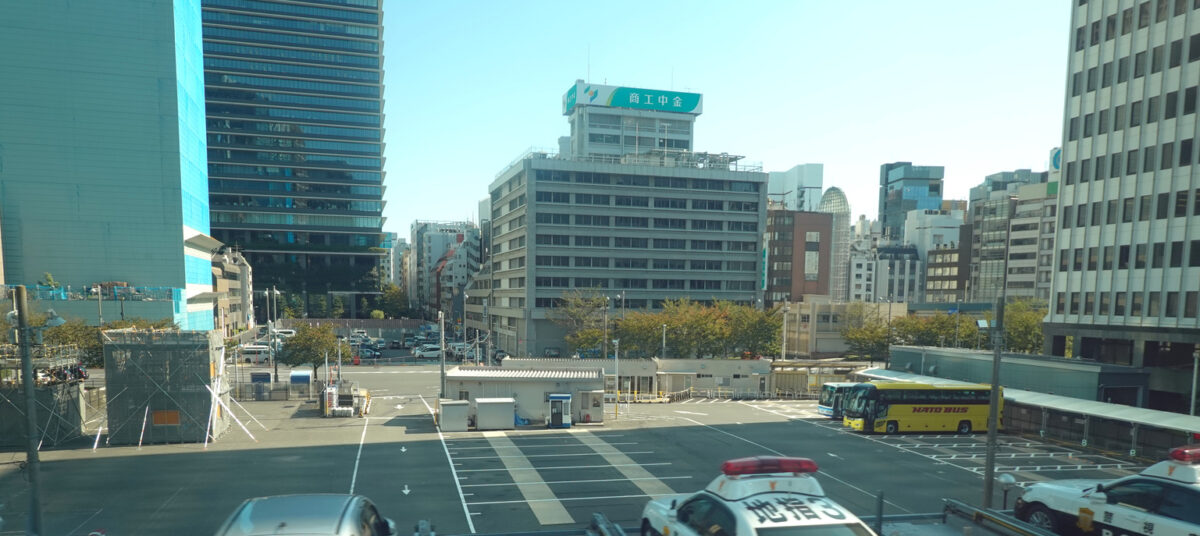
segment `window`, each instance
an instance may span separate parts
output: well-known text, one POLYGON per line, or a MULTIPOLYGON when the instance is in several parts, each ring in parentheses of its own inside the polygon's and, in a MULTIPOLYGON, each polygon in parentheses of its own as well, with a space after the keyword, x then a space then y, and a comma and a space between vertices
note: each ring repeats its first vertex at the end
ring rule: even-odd
MULTIPOLYGON (((581 172, 575 174, 575 183, 594 184, 610 184, 611 180, 609 174, 581 172)), ((616 143, 616 141, 611 141, 610 143, 616 143)))
POLYGON ((1087 269, 1090 271, 1094 271, 1098 269, 1099 257, 1099 247, 1092 247, 1088 249, 1088 260, 1087 269))
POLYGON ((1156 243, 1152 245, 1151 262, 1151 268, 1162 268, 1164 263, 1165 248, 1165 244, 1161 243, 1156 243))
POLYGON ((568 193, 561 192, 537 191, 535 197, 535 201, 538 202, 561 203, 569 203, 570 201, 568 193))
POLYGON ((1151 52, 1151 73, 1155 73, 1159 72, 1163 69, 1165 48, 1161 45, 1160 46, 1154 47, 1151 52))
POLYGON ((690 263, 690 269, 694 270, 717 271, 722 270, 722 262, 715 260, 692 260, 690 263))
POLYGON ((617 227, 646 228, 649 226, 649 220, 645 217, 630 217, 618 216, 613 219, 614 226, 617 227))
POLYGON ((665 289, 684 290, 684 280, 674 279, 654 279, 651 286, 655 289, 665 289))
POLYGON ((1184 166, 1191 165, 1193 145, 1193 139, 1186 139, 1179 142, 1178 166, 1184 166))
POLYGON ((706 200, 694 199, 692 202, 692 208, 699 210, 718 210, 716 211, 724 210, 724 205, 723 201, 717 200, 706 200))
POLYGON ((1127 152, 1126 157, 1126 167, 1125 174, 1128 175, 1136 174, 1139 161, 1139 153, 1141 152, 1135 149, 1127 152))
POLYGON ((596 194, 587 194, 577 193, 575 196, 575 204, 604 205, 610 205, 610 200, 608 195, 596 194))
POLYGON ((656 249, 686 249, 686 241, 682 239, 653 239, 653 247, 656 249))
MULTIPOLYGON (((1084 116, 1083 129, 1083 137, 1090 137, 1094 135, 1094 114, 1088 114, 1084 116)), ((1086 175, 1086 172, 1083 174, 1086 175)))
POLYGON ((1136 244, 1135 248, 1134 269, 1143 269, 1146 267, 1147 255, 1147 244, 1136 244))
POLYGON ((1113 224, 1117 223, 1118 210, 1117 204, 1117 200, 1109 200, 1107 203, 1106 213, 1106 217, 1105 224, 1113 224))
POLYGON ((609 257, 574 257, 574 267, 609 268, 609 257))
POLYGON ((1168 0, 1157 0, 1156 7, 1156 15, 1155 22, 1162 22, 1166 20, 1168 16, 1168 0))
POLYGON ((1119 246, 1118 263, 1118 269, 1129 269, 1130 251, 1130 246, 1126 245, 1121 245, 1123 246, 1119 246))
POLYGON ((544 213, 538 213, 536 216, 535 221, 540 224, 561 224, 565 225, 570 223, 568 214, 544 213))
POLYGON ((648 259, 632 258, 617 258, 613 259, 615 268, 622 269, 644 269, 648 267, 648 259))
POLYGON ((703 280, 689 280, 689 288, 695 290, 721 290, 721 281, 703 280))
POLYGON ((539 255, 535 257, 535 265, 538 266, 563 266, 561 267, 569 266, 570 262, 570 258, 566 256, 547 256, 539 255))
POLYGON ((730 201, 728 207, 728 211, 741 212, 758 212, 758 202, 734 201, 730 201))
POLYGON ((685 199, 667 198, 654 198, 654 204, 655 208, 685 209, 687 208, 687 203, 685 199))
POLYGON ((566 288, 570 286, 568 277, 537 277, 535 280, 536 287, 543 288, 566 288))
POLYGON ((1128 223, 1134 221, 1134 198, 1126 198, 1122 200, 1123 207, 1122 214, 1122 223, 1128 223))
POLYGON ((1102 292, 1099 299, 1100 299, 1099 303, 1098 314, 1103 315, 1109 314, 1111 302, 1111 295, 1107 292, 1102 292))
MULTIPOLYGON (((1184 111, 1184 115, 1195 113, 1197 92, 1197 88, 1196 86, 1185 89, 1184 102, 1183 101, 1184 111)), ((1195 52, 1200 53, 1200 43, 1196 43, 1194 46, 1195 52)))
POLYGON ((679 259, 655 259, 653 265, 654 269, 667 270, 686 270, 686 261, 679 259))
POLYGON ((691 240, 691 250, 706 250, 719 251, 723 249, 721 240, 691 240))
POLYGON ((1168 217, 1170 202, 1170 193, 1160 193, 1157 195, 1156 212, 1156 219, 1164 219, 1168 217))
POLYGON ((1099 44, 1101 38, 1100 25, 1100 21, 1096 21, 1091 24, 1090 29, 1090 45, 1095 45, 1099 44))
POLYGON ((723 222, 719 220, 691 220, 691 228, 695 230, 713 230, 718 231, 723 230, 723 222))
POLYGON ((613 241, 614 247, 621 248, 625 248, 644 249, 649 247, 649 238, 618 237, 615 237, 613 241))
POLYGON ((570 235, 542 234, 537 234, 535 237, 535 244, 540 245, 569 245, 570 235))
POLYGON ((1103 249, 1103 262, 1102 269, 1106 270, 1110 270, 1113 268, 1114 254, 1114 246, 1105 246, 1103 249))
POLYGON ((1087 204, 1082 204, 1077 207, 1076 227, 1082 227, 1087 225, 1087 204))
POLYGON ((1138 6, 1138 24, 1137 28, 1140 29, 1147 28, 1150 23, 1150 2, 1147 1, 1138 6))
POLYGON ((1188 318, 1197 318, 1198 299, 1200 296, 1200 292, 1196 291, 1189 291, 1185 293, 1183 317, 1188 318))
POLYGON ((1146 123, 1150 123, 1158 121, 1159 102, 1160 98, 1157 96, 1147 99, 1146 114, 1146 123))
POLYGON ((614 196, 614 204, 617 206, 624 206, 647 207, 649 206, 649 198, 642 196, 614 196))
POLYGON ((667 188, 687 188, 687 180, 683 178, 655 177, 654 182, 654 187, 667 188))
POLYGON ((1162 145, 1161 152, 1160 169, 1170 169, 1174 164, 1174 151, 1173 153, 1174 146, 1173 142, 1167 142, 1162 145))
POLYGON ((1186 11, 1187 7, 1186 4, 1187 0, 1174 0, 1174 10, 1173 14, 1176 16, 1183 15, 1186 11))
POLYGON ((1170 44, 1168 66, 1171 68, 1177 67, 1181 65, 1182 55, 1182 49, 1183 41, 1181 39, 1175 41, 1170 44))
POLYGON ((1122 161, 1122 153, 1115 153, 1111 155, 1110 173, 1109 176, 1112 177, 1121 177, 1122 161))
POLYGON ((1100 225, 1102 216, 1102 206, 1101 202, 1093 202, 1091 205, 1091 218, 1090 225, 1097 226, 1095 225, 1100 225))
POLYGON ((1076 248, 1073 252, 1073 264, 1072 269, 1075 271, 1083 271, 1084 250, 1081 248, 1076 248))
POLYGON ((1126 313, 1127 293, 1119 291, 1116 294, 1116 300, 1114 306, 1113 314, 1117 316, 1124 316, 1126 313))
POLYGON ((728 231, 742 231, 757 232, 757 222, 743 222, 736 221, 728 223, 728 231))
POLYGON ((1095 91, 1098 85, 1098 70, 1095 66, 1086 71, 1086 83, 1088 92, 1095 91))
POLYGON ((1064 229, 1071 227, 1074 218, 1073 217, 1075 206, 1068 205, 1063 207, 1062 216, 1062 222, 1061 227, 1064 229))
POLYGON ((1189 247, 1189 258, 1188 267, 1200 267, 1200 240, 1191 240, 1189 247))
POLYGON ((609 288, 609 280, 606 278, 599 278, 577 277, 574 280, 574 288, 609 288))
POLYGON ((1200 188, 1198 188, 1194 191, 1193 204, 1193 215, 1200 215, 1200 188))
POLYGON ((1075 40, 1075 51, 1079 51, 1084 49, 1086 45, 1086 31, 1084 27, 1080 27, 1076 29, 1075 40))
POLYGON ((1066 300, 1065 293, 1056 293, 1056 305, 1055 310, 1056 314, 1064 314, 1065 310, 1066 300))
POLYGON ((1139 126, 1141 124, 1142 116, 1142 101, 1137 101, 1130 104, 1130 115, 1128 125, 1131 127, 1139 126))
POLYGON ((575 236, 575 246, 592 247, 608 247, 610 242, 609 237, 605 236, 575 236))
POLYGON ((1146 73, 1146 52, 1140 52, 1134 55, 1134 70, 1133 74, 1134 78, 1143 77, 1146 73))
POLYGON ((1200 34, 1190 36, 1189 49, 1189 62, 1200 60, 1200 34))
POLYGON ((1090 315, 1094 314, 1095 300, 1095 294, 1090 292, 1089 292, 1084 295, 1084 306, 1083 315, 1090 315))
POLYGON ((654 228, 677 229, 686 229, 687 220, 683 219, 665 218, 654 218, 654 228))
POLYGON ((1104 39, 1109 40, 1114 39, 1117 35, 1117 15, 1110 15, 1105 22, 1105 32, 1104 39))
POLYGON ((1091 168, 1092 160, 1083 160, 1081 163, 1081 168, 1079 180, 1080 183, 1086 182, 1091 179, 1091 168))
POLYGON ((1183 259, 1184 242, 1180 241, 1171 242, 1170 258, 1170 262, 1169 266, 1173 268, 1182 267, 1183 259))
POLYGON ((1069 120, 1068 129, 1068 137, 1070 141, 1078 140, 1079 136, 1079 117, 1074 117, 1069 120))
POLYGON ((1139 221, 1150 221, 1151 205, 1151 195, 1143 195, 1140 199, 1139 221))

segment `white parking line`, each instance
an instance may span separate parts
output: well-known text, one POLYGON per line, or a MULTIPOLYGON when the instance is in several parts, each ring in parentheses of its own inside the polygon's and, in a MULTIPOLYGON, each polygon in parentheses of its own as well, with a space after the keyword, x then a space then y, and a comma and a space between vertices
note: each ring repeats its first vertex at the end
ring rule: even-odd
MULTIPOLYGON (((527 503, 541 525, 572 523, 575 521, 554 493, 545 482, 527 458, 523 456, 501 456, 502 461, 512 477, 512 470, 533 471, 527 474, 529 485, 518 487, 523 499, 519 501, 506 501, 506 503, 527 503)), ((483 433, 493 444, 497 449, 515 447, 503 431, 483 433)), ((479 502, 470 504, 499 504, 492 502, 479 502)))
MULTIPOLYGON (((517 445, 520 448, 558 448, 576 446, 583 446, 571 443, 560 443, 558 444, 534 445, 521 444, 517 445)), ((491 449, 491 446, 480 446, 478 447, 450 447, 456 451, 459 450, 484 449, 491 449)), ((611 445, 636 445, 636 442, 619 442, 617 443, 607 443, 611 445)))
MULTIPOLYGON (((503 459, 516 458, 524 459, 533 458, 556 457, 595 456, 597 452, 587 452, 585 453, 551 454, 531 455, 507 455, 485 456, 461 457, 455 458, 459 460, 503 459)), ((631 452, 628 454, 653 454, 655 451, 640 451, 638 452, 631 452)), ((501 445, 496 448, 517 448, 515 447, 509 447, 501 445)))
MULTIPOLYGON (((443 449, 452 472, 452 476, 456 485, 456 489, 460 497, 460 502, 462 503, 466 521, 470 533, 474 534, 475 532, 473 521, 464 496, 458 476, 457 471, 454 467, 453 460, 446 445, 446 441, 439 427, 438 433, 443 449)), ((418 395, 421 401, 425 405, 432 419, 434 416, 434 410, 422 396, 418 395)))
POLYGON ((543 499, 520 500, 498 501, 490 501, 472 502, 471 505, 487 505, 528 503, 555 502, 594 500, 605 500, 635 498, 654 497, 657 495, 639 494, 632 494, 630 495, 598 496, 565 498, 543 499))
MULTIPOLYGON (((578 465, 546 467, 532 467, 524 469, 512 469, 515 470, 531 470, 536 471, 559 470, 596 469, 605 469, 615 467, 617 465, 606 464, 602 465, 596 465, 584 466, 578 465)), ((474 472, 484 472, 507 471, 510 469, 468 469, 458 470, 459 473, 474 472)), ((654 466, 671 465, 671 462, 654 462, 656 463, 630 464, 625 465, 640 466, 654 466)))
MULTIPOLYGON (((693 478, 690 476, 672 476, 668 477, 625 478, 613 479, 592 479, 576 480, 554 481, 545 481, 544 484, 565 484, 588 483, 615 482, 622 482, 636 480, 652 480, 675 479, 688 479, 693 478)), ((513 482, 509 483, 473 484, 467 485, 463 485, 464 488, 471 487, 493 487, 530 485, 538 483, 536 482, 513 482)))
MULTIPOLYGON (((595 452, 603 457, 606 461, 615 466, 621 466, 618 471, 647 495, 662 495, 674 493, 672 489, 655 477, 647 470, 639 466, 632 466, 633 461, 628 455, 633 454, 640 454, 636 452, 623 452, 612 446, 601 441, 583 441, 584 444, 590 446, 595 452)), ((572 428, 570 432, 584 438, 592 435, 587 430, 572 428)))

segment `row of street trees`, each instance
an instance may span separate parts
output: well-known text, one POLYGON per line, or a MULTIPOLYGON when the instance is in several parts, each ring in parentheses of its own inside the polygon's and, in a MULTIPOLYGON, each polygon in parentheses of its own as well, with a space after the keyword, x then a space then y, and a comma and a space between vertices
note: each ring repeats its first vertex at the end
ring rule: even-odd
MULTIPOLYGON (((907 316, 895 319, 889 326, 878 306, 856 302, 848 306, 841 334, 846 341, 851 353, 871 358, 886 356, 888 344, 989 349, 992 347, 989 332, 978 327, 976 318, 958 314, 945 314, 926 317, 907 316)), ((1004 317, 1005 349, 1011 353, 1041 353, 1043 338, 1042 321, 1047 312, 1045 302, 1032 299, 1016 299, 1006 304, 1004 317)), ((984 316, 989 326, 993 325, 993 314, 990 310, 984 316)))
MULTIPOLYGON (((103 326, 88 325, 86 321, 77 318, 68 320, 62 325, 46 328, 42 333, 43 343, 50 346, 61 345, 73 345, 81 349, 83 365, 94 368, 103 366, 103 345, 101 331, 106 330, 131 328, 148 329, 177 329, 172 318, 165 318, 155 321, 135 317, 124 320, 105 322, 103 326)), ((30 318, 30 327, 44 327, 48 317, 41 313, 33 313, 30 318)), ((5 330, 2 341, 12 343, 10 330, 5 330)))
POLYGON ((633 311, 622 313, 597 291, 573 291, 564 294, 560 305, 551 311, 550 319, 567 330, 566 341, 570 352, 599 356, 604 344, 607 308, 608 353, 614 353, 612 339, 620 339, 621 354, 642 357, 688 358, 706 356, 722 357, 748 353, 752 355, 777 355, 780 348, 780 331, 782 316, 778 310, 764 311, 722 300, 708 305, 686 299, 665 301, 661 312, 633 311), (665 332, 665 354, 663 343, 665 332))
MULTIPOLYGON (((341 294, 334 294, 331 299, 321 293, 308 294, 308 302, 306 310, 303 294, 293 292, 283 294, 279 303, 282 318, 304 318, 306 311, 309 318, 347 318, 350 308, 346 301, 347 297, 341 294)), ((412 315, 408 307, 408 300, 405 291, 395 284, 388 283, 383 286, 379 295, 360 297, 357 307, 358 317, 379 319, 408 317, 412 315)))

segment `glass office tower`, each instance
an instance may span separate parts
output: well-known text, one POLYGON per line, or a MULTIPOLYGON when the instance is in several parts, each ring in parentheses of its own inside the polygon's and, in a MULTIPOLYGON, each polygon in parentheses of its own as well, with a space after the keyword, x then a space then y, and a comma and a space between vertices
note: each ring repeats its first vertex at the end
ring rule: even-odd
POLYGON ((208 153, 212 234, 223 242, 241 247, 255 271, 256 285, 313 293, 376 290, 376 268, 385 252, 382 248, 382 13, 379 0, 322 0, 277 2, 269 0, 202 0, 208 153))

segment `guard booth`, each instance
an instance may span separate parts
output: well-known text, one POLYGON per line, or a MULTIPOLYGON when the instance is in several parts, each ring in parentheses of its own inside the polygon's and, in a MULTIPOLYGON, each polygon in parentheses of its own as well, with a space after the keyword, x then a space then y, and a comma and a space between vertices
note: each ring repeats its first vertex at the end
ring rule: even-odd
POLYGON ((549 412, 549 417, 547 421, 547 428, 570 428, 572 423, 571 408, 572 394, 548 394, 549 412))

